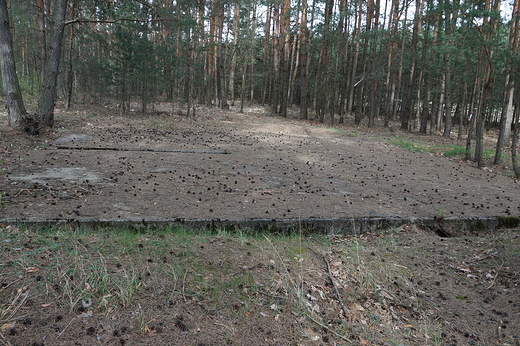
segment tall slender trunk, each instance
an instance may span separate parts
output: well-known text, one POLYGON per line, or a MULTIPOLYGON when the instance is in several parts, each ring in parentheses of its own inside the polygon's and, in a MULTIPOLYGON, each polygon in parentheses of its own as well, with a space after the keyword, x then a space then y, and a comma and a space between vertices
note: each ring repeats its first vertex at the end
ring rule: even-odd
MULTIPOLYGON (((394 90, 394 95, 400 95, 402 87, 404 58, 406 48, 405 44, 407 35, 404 33, 404 29, 401 38, 400 52, 399 59, 399 66, 395 85, 397 90, 394 90)), ((396 119, 398 111, 403 108, 400 102, 400 97, 398 96, 392 99, 394 100, 392 107, 392 111, 390 115, 390 120, 396 119)), ((405 2, 403 10, 404 14, 403 27, 406 27, 408 11, 409 7, 409 2, 405 2)))
MULTIPOLYGON (((74 82, 73 60, 74 42, 74 25, 70 25, 69 31, 68 54, 68 64, 66 74, 66 90, 65 107, 68 111, 70 109, 72 102, 72 98, 74 82)), ((75 17, 76 7, 76 1, 73 1, 71 12, 71 17, 75 17)))
POLYGON ((271 52, 270 46, 271 34, 271 26, 273 6, 271 4, 267 10, 265 27, 264 30, 263 62, 262 79, 262 94, 261 98, 263 104, 267 103, 270 96, 269 90, 271 75, 269 71, 271 52))
POLYGON ((459 119, 459 123, 458 134, 457 139, 460 140, 462 139, 463 131, 465 120, 465 114, 464 110, 468 109, 467 108, 468 88, 468 83, 466 80, 463 85, 461 101, 457 104, 459 119))
POLYGON ((280 106, 278 114, 284 117, 287 117, 288 97, 289 85, 290 71, 289 67, 290 53, 290 8, 291 4, 290 0, 283 0, 282 3, 280 23, 280 37, 282 41, 280 44, 280 84, 281 88, 280 93, 280 106))
POLYGON ((404 101, 404 108, 401 115, 401 129, 407 130, 409 127, 409 122, 412 109, 414 95, 415 81, 415 67, 417 55, 416 54, 419 34, 422 15, 422 7, 425 0, 416 0, 415 7, 416 5, 416 10, 414 20, 414 25, 412 37, 411 50, 411 57, 408 80, 406 87, 406 95, 404 101))
POLYGON ((43 85, 45 73, 46 60, 47 52, 46 45, 47 47, 46 38, 45 11, 45 0, 37 0, 37 11, 38 15, 37 20, 38 30, 38 34, 40 49, 40 84, 43 85))
POLYGON ((227 101, 227 93, 225 73, 225 62, 224 53, 223 34, 225 13, 225 9, 224 4, 219 2, 219 6, 217 14, 217 54, 216 69, 217 89, 219 104, 222 109, 228 109, 229 105, 227 101))
POLYGON ((352 66, 352 71, 350 78, 347 111, 350 114, 354 112, 355 122, 358 126, 361 120, 358 116, 358 111, 355 106, 354 96, 354 92, 357 85, 363 81, 362 79, 356 83, 356 76, 359 57, 360 46, 360 42, 359 37, 361 31, 362 15, 363 11, 362 10, 363 0, 360 0, 357 15, 355 21, 355 30, 353 35, 353 39, 356 43, 355 45, 352 66))
MULTIPOLYGON (((255 67, 254 60, 255 62, 254 54, 255 46, 251 43, 249 50, 249 80, 250 96, 249 101, 250 99, 250 106, 254 100, 254 90, 255 92, 254 83, 254 71, 255 73, 254 65, 255 67)), ((258 24, 257 15, 257 4, 252 1, 250 10, 251 16, 251 24, 247 26, 251 28, 249 40, 252 43, 255 41, 255 36, 258 24)))
POLYGON ((291 104, 294 103, 294 98, 293 96, 295 87, 295 83, 297 76, 300 55, 299 52, 300 48, 299 31, 300 20, 301 4, 301 0, 298 0, 294 30, 295 34, 292 41, 289 68, 288 98, 288 102, 291 104))
MULTIPOLYGON (((445 86, 445 126, 443 136, 446 137, 450 137, 451 133, 452 123, 452 96, 451 73, 451 53, 449 52, 444 55, 444 68, 443 79, 445 86)), ((451 2, 452 10, 451 8, 452 13, 448 13, 446 16, 448 21, 447 26, 448 45, 452 46, 453 44, 452 34, 455 32, 456 23, 458 19, 459 3, 460 0, 456 0, 451 2)))
POLYGON ((308 105, 307 107, 308 99, 308 77, 309 67, 307 63, 307 59, 309 55, 308 32, 307 23, 308 9, 308 5, 307 0, 302 0, 301 8, 302 12, 301 16, 300 35, 301 46, 300 53, 300 98, 300 119, 308 119, 308 105))
POLYGON ((49 53, 45 70, 45 76, 41 95, 38 104, 38 117, 42 125, 53 127, 54 123, 54 111, 57 94, 57 80, 62 49, 62 42, 64 33, 67 4, 68 0, 56 0, 55 5, 55 9, 53 18, 52 35, 52 45, 49 53))
POLYGON ((327 99, 331 96, 328 95, 329 91, 328 79, 329 59, 330 30, 330 25, 334 4, 332 0, 327 0, 325 6, 324 31, 320 53, 318 77, 319 81, 317 87, 316 111, 319 123, 323 123, 326 110, 327 99))
POLYGON ((423 93, 422 107, 420 125, 419 132, 425 134, 426 134, 427 130, 427 126, 429 117, 429 112, 431 91, 431 87, 430 74, 426 72, 426 76, 424 78, 425 89, 423 93))
POLYGON ((517 115, 516 120, 516 122, 514 119, 512 126, 512 145, 511 150, 512 164, 515 175, 517 179, 520 179, 520 169, 517 158, 517 149, 519 140, 520 132, 520 123, 517 115))
MULTIPOLYGON (((505 87, 504 100, 501 114, 499 138, 497 142, 495 155, 494 164, 499 164, 501 161, 502 148, 505 142, 509 140, 511 133, 511 129, 509 125, 512 123, 513 117, 513 107, 515 88, 514 80, 512 76, 514 65, 510 59, 507 64, 507 71, 505 83, 505 87)), ((518 55, 520 18, 519 14, 520 8, 520 0, 515 0, 513 4, 512 20, 509 37, 509 49, 513 57, 518 55)))
POLYGON ((468 126, 466 144, 465 160, 472 160, 471 150, 472 146, 472 140, 474 136, 475 129, 477 108, 476 107, 477 97, 478 91, 480 88, 481 81, 479 77, 474 79, 473 91, 472 91, 470 104, 468 112, 469 112, 468 117, 469 121, 468 122, 468 126))
POLYGON ((281 79, 280 72, 280 64, 282 51, 282 47, 280 33, 280 5, 277 3, 275 3, 273 11, 273 73, 273 80, 271 100, 271 112, 274 116, 278 114, 278 109, 280 102, 280 83, 281 79))
POLYGON ((390 11, 389 32, 391 32, 391 42, 389 43, 389 47, 387 61, 387 68, 385 98, 384 122, 384 126, 388 128, 394 102, 395 94, 395 86, 396 82, 393 71, 394 61, 397 50, 397 41, 398 37, 397 35, 399 19, 399 0, 392 0, 391 10, 390 11))
POLYGON ((231 63, 229 77, 229 89, 231 101, 231 106, 234 106, 235 102, 235 80, 237 65, 237 53, 239 40, 240 10, 240 5, 237 1, 234 6, 233 25, 232 29, 233 37, 233 48, 231 56, 231 63))
POLYGON ((340 78, 337 78, 339 93, 339 103, 338 107, 339 119, 339 124, 343 124, 345 121, 345 116, 347 95, 349 78, 347 76, 349 75, 348 58, 348 54, 350 47, 349 33, 348 29, 349 25, 349 17, 347 14, 348 5, 347 0, 340 0, 339 4, 340 20, 338 28, 338 36, 340 36, 345 43, 344 47, 341 47, 338 59, 339 68, 338 71, 340 78))
MULTIPOLYGON (((485 122, 484 111, 487 101, 489 91, 493 77, 494 70, 492 58, 494 54, 493 50, 485 45, 481 49, 481 60, 484 65, 484 70, 482 76, 482 88, 479 94, 476 123, 475 161, 477 162, 478 167, 482 167, 484 164, 483 158, 484 142, 484 132, 485 122)), ((493 36, 497 31, 497 21, 491 15, 484 17, 482 26, 484 27, 482 40, 485 42, 493 36)), ((493 10, 498 12, 500 8, 500 4, 501 0, 487 0, 485 4, 489 14, 493 10)))
MULTIPOLYGON (((372 127, 375 126, 375 120, 379 115, 379 97, 377 97, 379 86, 379 82, 376 76, 371 77, 368 116, 368 127, 372 127)), ((373 38, 370 49, 370 53, 372 57, 372 61, 369 68, 370 74, 374 75, 377 68, 377 58, 379 54, 377 52, 377 39, 373 38)), ((379 16, 380 0, 376 0, 375 4, 372 0, 369 3, 372 5, 370 7, 373 14, 371 17, 373 21, 373 26, 372 24, 371 30, 377 31, 379 24, 379 16)))

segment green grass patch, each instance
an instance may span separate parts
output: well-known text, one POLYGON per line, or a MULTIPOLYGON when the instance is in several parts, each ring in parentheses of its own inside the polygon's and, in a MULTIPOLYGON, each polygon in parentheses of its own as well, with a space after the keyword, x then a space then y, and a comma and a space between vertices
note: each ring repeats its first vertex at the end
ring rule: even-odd
MULTIPOLYGON (((274 234, 254 233, 248 230, 222 229, 195 231, 177 227, 140 230, 129 228, 105 228, 95 229, 87 228, 69 229, 65 227, 35 228, 21 228, 13 226, 4 226, 0 233, 0 241, 6 249, 0 255, 0 269, 5 280, 19 283, 12 288, 33 287, 41 296, 42 301, 63 301, 69 313, 80 313, 91 310, 104 314, 133 306, 140 297, 166 293, 170 300, 180 296, 185 300, 204 301, 208 306, 216 308, 219 304, 232 298, 236 300, 245 299, 253 291, 257 289, 256 282, 261 280, 263 287, 267 286, 269 278, 254 277, 249 265, 241 265, 237 258, 243 257, 248 262, 271 246, 272 239, 277 244, 283 244, 283 257, 291 259, 302 252, 295 234, 274 234)), ((9 309, 0 311, 0 321, 14 316, 15 311, 9 309)), ((0 300, 7 299, 8 289, 0 292, 0 300)))
MULTIPOLYGON (((387 139, 386 141, 391 144, 395 145, 401 148, 416 152, 438 154, 451 158, 461 158, 465 157, 466 153, 466 147, 461 145, 444 144, 438 145, 429 145, 410 141, 399 138, 393 139, 387 139)), ((493 160, 495 155, 495 150, 485 149, 483 152, 483 156, 484 160, 493 160)), ((502 158, 502 162, 508 162, 511 160, 509 153, 503 153, 502 158)), ((471 151, 471 155, 474 155, 474 147, 471 151)))
POLYGON ((448 150, 444 152, 444 155, 448 157, 465 156, 466 152, 466 148, 462 146, 453 146, 450 150, 448 146, 446 149, 448 150))
POLYGON ((413 151, 420 152, 426 152, 426 146, 411 142, 400 139, 392 139, 387 141, 389 142, 389 143, 397 146, 401 148, 406 149, 413 151))

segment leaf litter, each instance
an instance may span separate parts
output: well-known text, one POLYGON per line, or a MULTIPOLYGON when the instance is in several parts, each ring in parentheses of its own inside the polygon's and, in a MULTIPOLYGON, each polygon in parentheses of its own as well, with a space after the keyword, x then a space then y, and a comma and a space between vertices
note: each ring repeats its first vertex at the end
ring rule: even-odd
POLYGON ((112 229, 94 231, 65 229, 33 230, 0 225, 3 250, 0 256, 0 341, 8 345, 69 345, 75 342, 96 345, 130 344, 209 345, 220 344, 249 345, 389 345, 396 344, 453 345, 519 344, 519 325, 520 243, 518 230, 508 230, 480 235, 443 238, 430 231, 411 226, 374 233, 312 237, 267 235, 263 237, 220 231, 216 233, 171 229, 143 231, 112 229), (36 272, 26 268, 40 268, 36 272))

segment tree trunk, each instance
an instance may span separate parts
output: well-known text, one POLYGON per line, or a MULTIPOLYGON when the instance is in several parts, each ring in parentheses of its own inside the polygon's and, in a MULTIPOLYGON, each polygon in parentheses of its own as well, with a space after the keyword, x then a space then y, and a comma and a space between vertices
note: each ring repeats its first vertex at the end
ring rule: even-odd
POLYGON ((9 126, 16 130, 26 132, 34 135, 38 133, 38 122, 31 116, 27 114, 23 100, 16 71, 16 65, 13 52, 13 45, 10 27, 9 17, 6 0, 0 0, 0 60, 3 88, 6 96, 6 105, 8 116, 9 126))
MULTIPOLYGON (((509 124, 511 124, 513 117, 513 105, 514 99, 513 97, 515 89, 514 81, 511 77, 514 67, 512 62, 508 60, 505 84, 506 89, 504 95, 504 101, 502 109, 500 124, 500 130, 495 153, 494 164, 496 165, 500 163, 501 159, 502 148, 505 142, 508 141, 511 134, 509 124)), ((514 0, 512 18, 513 18, 510 30, 509 41, 509 49, 514 57, 516 56, 518 51, 518 44, 519 34, 520 18, 519 14, 520 8, 520 0, 514 0)))
POLYGON ((391 41, 389 45, 387 61, 387 68, 385 97, 384 126, 388 128, 394 102, 395 94, 395 85, 396 81, 393 75, 394 61, 397 49, 397 43, 398 35, 397 37, 399 18, 399 0, 392 0, 389 23, 388 27, 391 32, 391 41))
POLYGON ((500 123, 500 127, 499 136, 497 142, 494 160, 494 165, 500 164, 501 160, 502 148, 504 143, 510 139, 511 133, 509 124, 511 124, 513 116, 513 108, 514 82, 510 80, 510 76, 509 71, 506 77, 506 89, 504 97, 504 102, 502 108, 500 123))
POLYGON ((270 45, 271 37, 271 26, 273 6, 271 4, 267 10, 267 15, 264 31, 263 58, 262 81, 262 92, 261 99, 264 104, 268 102, 268 98, 270 98, 269 90, 271 75, 269 72, 270 59, 271 53, 270 45))
POLYGON ((424 78, 425 89, 423 95, 422 109, 421 113, 420 126, 419 133, 421 133, 426 134, 427 130, 427 126, 429 118, 429 111, 430 107, 429 102, 430 104, 431 89, 430 74, 426 72, 426 76, 424 78))
POLYGON ((57 78, 59 71, 59 66, 62 48, 62 42, 65 25, 65 19, 68 0, 56 0, 55 4, 54 19, 52 30, 52 45, 47 60, 45 71, 45 76, 41 95, 38 104, 38 117, 42 125, 52 127, 54 124, 54 111, 57 94, 57 78))
MULTIPOLYGON (((379 115, 379 99, 378 95, 379 83, 377 76, 373 76, 370 85, 369 103, 368 116, 368 127, 372 127, 375 126, 375 120, 379 115)), ((370 11, 374 13, 371 17, 373 21, 373 24, 370 29, 377 32, 379 28, 380 4, 380 0, 377 0, 374 4, 374 0, 369 0, 370 7, 370 11)), ((371 75, 375 75, 375 72, 377 68, 377 58, 379 55, 377 51, 377 39, 373 38, 371 44, 370 53, 372 57, 372 61, 369 70, 371 75)))
POLYGON ((512 146, 511 150, 512 164, 515 175, 517 179, 520 179, 520 168, 518 164, 517 155, 517 150, 520 133, 520 123, 517 118, 517 120, 512 124, 512 146))
POLYGON ((350 79, 348 97, 347 113, 354 113, 355 125, 359 125, 361 120, 361 119, 358 115, 359 110, 357 110, 355 105, 354 96, 355 87, 360 83, 361 83, 364 77, 360 81, 356 82, 356 76, 359 57, 360 46, 360 42, 359 38, 361 31, 362 16, 363 10, 362 11, 363 0, 359 0, 359 6, 358 11, 355 22, 355 30, 353 35, 353 39, 356 43, 355 46, 351 72, 350 79))
POLYGON ((330 26, 334 3, 332 0, 327 0, 325 5, 324 32, 324 36, 322 40, 318 70, 318 75, 319 81, 317 85, 317 98, 316 111, 319 123, 324 123, 324 115, 325 117, 327 99, 330 98, 329 91, 328 71, 329 67, 329 54, 330 32, 330 26))
POLYGON ((300 34, 301 47, 300 50, 301 57, 300 58, 300 105, 300 119, 306 120, 308 117, 308 73, 309 69, 308 62, 309 51, 308 36, 307 20, 308 14, 308 5, 307 0, 302 0, 302 8, 300 34))
MULTIPOLYGON (((254 68, 255 64, 255 60, 254 45, 250 43, 249 48, 248 58, 249 66, 249 84, 250 96, 249 101, 250 106, 254 100, 254 85, 255 87, 254 78, 254 74, 255 70, 254 68)), ((252 43, 255 41, 255 37, 258 25, 257 12, 257 4, 253 2, 250 6, 249 12, 251 13, 251 24, 247 26, 250 27, 249 36, 249 41, 252 43)))
MULTIPOLYGON (((408 35, 403 31, 401 34, 401 39, 399 59, 399 64, 396 81, 393 85, 395 89, 393 90, 394 95, 400 95, 403 85, 403 69, 404 62, 405 52, 407 48, 405 43, 408 35)), ((391 120, 397 119, 397 114, 399 110, 402 110, 402 102, 400 102, 401 98, 398 96, 394 96, 396 97, 392 97, 392 111, 389 118, 391 120)), ((410 2, 405 2, 403 10, 404 14, 404 18, 403 21, 405 27, 408 20, 407 14, 408 15, 409 6, 410 2)))
POLYGON ((279 36, 282 41, 280 44, 280 84, 281 88, 280 93, 280 106, 278 114, 286 118, 287 114, 290 73, 289 65, 290 57, 290 8, 291 4, 290 0, 283 0, 282 5, 280 23, 280 34, 279 36))
POLYGON ((297 76, 297 72, 299 63, 300 53, 300 41, 298 37, 298 34, 300 22, 300 0, 298 0, 298 4, 294 30, 295 34, 292 42, 290 58, 289 67, 289 73, 288 96, 288 100, 289 104, 294 104, 294 91, 295 83, 297 76))
MULTIPOLYGON (((445 137, 450 137, 451 133, 452 123, 452 97, 451 74, 451 53, 446 53, 444 57, 444 63, 445 67, 443 76, 443 80, 445 84, 445 129, 443 135, 445 137)), ((456 23, 458 19, 459 3, 460 0, 456 0, 451 2, 451 9, 452 13, 447 13, 446 16, 449 21, 447 24, 447 36, 449 37, 448 44, 449 46, 453 46, 453 42, 452 35, 456 27, 456 23)))
MULTIPOLYGON (((65 109, 69 110, 72 102, 73 86, 74 79, 73 78, 73 55, 74 45, 73 47, 74 39, 74 26, 71 24, 69 33, 70 37, 69 36, 68 59, 68 64, 66 74, 66 90, 65 109)), ((74 16, 75 8, 74 6, 72 9, 72 16, 74 16)))
MULTIPOLYGON (((481 49, 480 55, 481 60, 484 65, 482 80, 482 89, 478 96, 479 96, 476 122, 476 133, 475 156, 475 160, 479 168, 484 166, 483 156, 484 144, 484 132, 485 122, 484 111, 486 104, 489 90, 492 82, 494 69, 492 59, 494 52, 485 45, 481 49)), ((482 38, 484 42, 491 39, 497 31, 497 22, 491 15, 484 17, 482 27, 484 28, 482 38)), ((486 3, 486 8, 490 14, 492 10, 500 11, 500 0, 494 0, 494 2, 488 1, 486 3)))
POLYGON ((471 142, 474 136, 475 128, 475 120, 477 108, 475 106, 476 101, 477 97, 476 96, 480 87, 480 83, 479 78, 475 78, 473 87, 473 91, 471 95, 470 107, 469 108, 467 137, 466 144, 465 160, 472 160, 471 149, 471 142))
POLYGON ((449 65, 450 63, 450 58, 448 54, 446 58, 445 56, 445 61, 447 65, 443 75, 443 81, 444 99, 445 97, 444 104, 444 112, 445 126, 443 136, 449 138, 451 134, 452 122, 452 111, 451 88, 451 69, 449 65))
POLYGON ((404 100, 404 108, 402 112, 401 119, 401 129, 408 130, 409 126, 410 115, 411 115, 414 95, 415 81, 415 66, 417 55, 416 53, 421 21, 422 13, 423 0, 416 0, 416 10, 414 20, 414 24, 411 47, 411 59, 409 71, 409 75, 408 82, 406 86, 406 96, 404 100))
POLYGON ((217 15, 217 53, 216 68, 217 90, 218 94, 219 104, 222 109, 229 109, 229 105, 227 101, 227 95, 225 75, 225 61, 223 49, 224 49, 223 40, 224 21, 225 17, 225 11, 224 4, 219 2, 219 7, 217 15))
POLYGON ((43 85, 44 79, 44 74, 46 63, 46 57, 47 53, 46 46, 47 45, 46 40, 46 36, 45 13, 45 4, 44 0, 37 0, 37 6, 36 4, 38 15, 37 19, 38 29, 38 33, 40 48, 40 84, 43 85))
POLYGON ((273 40, 273 80, 271 100, 271 113, 274 115, 278 115, 278 107, 280 103, 280 83, 281 79, 280 72, 280 64, 282 47, 280 35, 280 4, 275 3, 273 10, 273 40))
POLYGON ((234 6, 233 25, 232 29, 233 37, 233 47, 231 59, 231 64, 229 78, 229 87, 231 102, 231 106, 235 106, 235 83, 237 64, 237 54, 239 38, 240 12, 240 5, 237 1, 234 6))

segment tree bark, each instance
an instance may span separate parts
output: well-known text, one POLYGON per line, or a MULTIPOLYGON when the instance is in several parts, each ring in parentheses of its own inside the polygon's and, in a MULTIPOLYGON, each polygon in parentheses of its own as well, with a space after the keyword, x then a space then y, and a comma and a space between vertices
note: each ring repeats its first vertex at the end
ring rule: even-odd
POLYGON ((301 56, 299 62, 300 60, 300 119, 306 120, 308 117, 308 74, 309 70, 308 61, 309 52, 308 35, 307 21, 308 13, 308 5, 307 0, 302 0, 302 12, 301 16, 300 37, 301 44, 300 52, 301 56))
POLYGON ((271 26, 273 6, 269 5, 266 16, 267 16, 264 31, 263 54, 262 82, 262 92, 261 99, 264 104, 268 102, 268 98, 270 98, 269 87, 271 83, 271 75, 269 72, 270 56, 272 56, 270 47, 271 35, 271 26))
POLYGON ((46 57, 47 53, 46 44, 47 46, 46 40, 46 36, 45 13, 45 4, 44 0, 37 0, 37 9, 38 15, 37 19, 38 29, 38 33, 40 48, 40 84, 43 85, 45 73, 44 74, 46 63, 46 57))
POLYGON ((517 148, 519 139, 520 131, 520 124, 517 120, 512 126, 512 146, 511 150, 512 164, 515 175, 517 179, 520 179, 520 168, 518 164, 517 155, 517 148))
POLYGON ((362 16, 363 10, 362 11, 363 0, 360 0, 357 15, 355 21, 355 29, 352 40, 356 42, 355 46, 351 72, 350 79, 348 95, 347 113, 354 113, 355 120, 355 124, 359 125, 361 120, 358 116, 358 111, 355 106, 354 95, 355 87, 360 83, 361 83, 364 77, 360 81, 356 82, 356 76, 359 57, 360 45, 360 40, 359 38, 361 31, 362 16))
MULTIPOLYGON (((443 135, 445 137, 450 137, 451 133, 452 125, 452 97, 451 74, 451 52, 449 52, 444 55, 444 60, 445 66, 443 75, 443 79, 445 92, 445 127, 443 135)), ((446 16, 449 21, 447 25, 448 46, 453 46, 453 42, 452 35, 455 31, 456 23, 458 19, 459 3, 460 0, 452 1, 452 13, 447 13, 446 16)))
POLYGON ((290 0, 283 0, 282 3, 280 23, 280 34, 279 36, 282 41, 280 44, 280 84, 281 88, 280 92, 279 109, 278 114, 284 117, 287 117, 287 112, 289 92, 290 70, 289 66, 290 56, 290 10, 291 4, 290 0))
POLYGON ((0 0, 0 61, 3 86, 6 97, 6 104, 9 126, 16 130, 26 132, 34 135, 38 133, 38 123, 32 116, 28 115, 24 105, 23 99, 16 71, 16 65, 13 50, 13 43, 11 34, 9 17, 6 0, 0 0))
POLYGON ((406 96, 404 100, 404 108, 401 117, 401 129, 408 130, 410 117, 412 110, 414 89, 415 87, 415 67, 417 55, 416 53, 420 28, 422 14, 423 0, 416 0, 416 10, 414 20, 414 24, 411 47, 411 59, 409 71, 408 82, 406 88, 406 96))
MULTIPOLYGON (((482 88, 479 94, 476 124, 475 160, 479 168, 484 166, 483 156, 484 144, 484 130, 485 122, 484 111, 493 77, 494 69, 492 57, 493 57, 494 51, 485 45, 481 49, 481 60, 484 65, 482 80, 482 88)), ((484 43, 493 36, 497 31, 497 22, 491 15, 484 17, 482 28, 482 37, 484 43)), ((499 11, 500 7, 500 0, 494 0, 493 3, 490 1, 486 1, 486 6, 489 14, 493 10, 499 11)))
MULTIPOLYGON (((70 38, 69 36, 68 51, 68 64, 66 74, 66 90, 65 107, 68 111, 70 109, 72 101, 73 87, 74 84, 73 65, 74 37, 74 26, 71 24, 69 32, 70 38)), ((75 14, 76 2, 74 1, 72 9, 72 18, 75 14)))
POLYGON ((318 77, 316 101, 316 111, 319 123, 324 123, 324 118, 326 110, 327 99, 330 98, 329 91, 328 71, 329 67, 329 54, 330 32, 330 26, 334 3, 332 0, 327 0, 325 5, 324 18, 324 36, 322 40, 318 70, 318 77))
POLYGON ((430 76, 427 72, 424 78, 425 89, 423 95, 422 109, 421 113, 420 126, 419 133, 421 133, 426 134, 427 130, 427 126, 429 118, 430 110, 429 112, 430 106, 431 87, 430 76))
POLYGON ((237 64, 237 57, 239 37, 240 13, 240 4, 237 0, 234 5, 234 10, 232 31, 233 35, 233 48, 231 58, 231 62, 229 78, 229 89, 231 101, 231 106, 235 106, 235 83, 237 64))
POLYGON ((399 0, 392 0, 389 23, 389 28, 391 40, 389 44, 387 63, 386 87, 385 94, 384 127, 388 127, 394 103, 396 84, 396 80, 394 76, 394 61, 397 50, 398 40, 397 31, 398 33, 399 13, 399 0))
MULTIPOLYGON (((509 140, 511 133, 509 124, 511 124, 513 117, 513 107, 515 87, 513 78, 511 78, 515 67, 511 60, 507 64, 507 68, 505 84, 506 89, 504 95, 504 99, 501 116, 499 137, 497 143, 494 161, 495 166, 501 162, 502 148, 505 142, 509 140)), ((520 8, 520 0, 515 0, 513 4, 512 21, 509 37, 509 48, 512 56, 516 56, 518 54, 520 18, 519 14, 520 8)))
POLYGON ((55 5, 54 21, 52 29, 52 45, 46 62, 44 81, 40 98, 38 104, 38 108, 37 115, 42 125, 52 127, 54 124, 54 111, 57 94, 57 78, 59 71, 59 66, 62 48, 62 42, 64 33, 67 4, 68 0, 56 0, 55 5))

